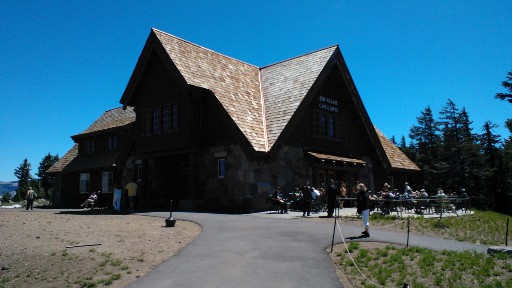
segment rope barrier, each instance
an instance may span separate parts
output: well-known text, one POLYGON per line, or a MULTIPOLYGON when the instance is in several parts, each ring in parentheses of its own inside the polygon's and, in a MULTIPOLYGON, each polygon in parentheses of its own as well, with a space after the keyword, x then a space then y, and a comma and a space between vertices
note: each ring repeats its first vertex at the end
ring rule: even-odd
MULTIPOLYGON (((349 250, 342 232, 338 222, 336 218, 335 219, 335 227, 337 226, 343 243, 345 247, 345 249, 354 266, 360 274, 365 280, 378 287, 385 287, 370 280, 360 269, 356 263, 352 255, 349 250)), ((348 281, 352 283, 349 278, 349 280, 348 281)), ((334 241, 334 236, 333 239, 334 241)))

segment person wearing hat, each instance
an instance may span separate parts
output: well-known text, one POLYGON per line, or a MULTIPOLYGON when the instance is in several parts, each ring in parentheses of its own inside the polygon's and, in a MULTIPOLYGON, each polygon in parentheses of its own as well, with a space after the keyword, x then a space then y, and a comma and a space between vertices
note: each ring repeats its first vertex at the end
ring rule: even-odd
POLYGON ((34 190, 33 192, 32 187, 28 187, 28 190, 26 196, 26 200, 27 202, 26 206, 26 210, 33 210, 34 194, 34 190))
POLYGON ((369 230, 369 226, 370 206, 370 202, 366 187, 363 183, 359 183, 357 186, 358 195, 357 200, 357 212, 362 215, 362 219, 363 225, 365 229, 362 233, 362 237, 370 237, 369 230))
POLYGON ((428 198, 429 196, 425 189, 421 189, 420 192, 420 197, 424 198, 428 198))

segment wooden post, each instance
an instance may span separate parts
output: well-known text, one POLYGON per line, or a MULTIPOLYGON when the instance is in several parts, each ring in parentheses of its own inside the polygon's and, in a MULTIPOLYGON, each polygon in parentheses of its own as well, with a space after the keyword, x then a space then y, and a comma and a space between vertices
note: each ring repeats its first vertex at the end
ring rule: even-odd
POLYGON ((333 251, 334 240, 336 227, 337 222, 337 218, 335 217, 334 216, 334 221, 333 234, 332 238, 331 249, 330 253, 334 252, 333 251))
POLYGON ((410 219, 408 216, 407 223, 407 240, 406 249, 409 245, 409 241, 410 229, 410 219))

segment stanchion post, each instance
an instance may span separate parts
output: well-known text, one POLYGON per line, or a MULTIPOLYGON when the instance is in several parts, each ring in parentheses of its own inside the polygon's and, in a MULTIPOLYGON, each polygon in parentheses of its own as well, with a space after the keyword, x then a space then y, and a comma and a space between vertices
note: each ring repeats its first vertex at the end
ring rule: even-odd
POLYGON ((509 226, 509 222, 510 218, 507 218, 506 233, 506 246, 508 246, 508 242, 509 226))
POLYGON ((408 248, 409 244, 410 227, 410 219, 408 216, 407 221, 407 241, 406 248, 408 248))
POLYGON ((337 222, 337 218, 335 216, 334 218, 334 222, 333 233, 332 238, 331 249, 330 253, 334 252, 333 251, 334 240, 336 227, 337 222))

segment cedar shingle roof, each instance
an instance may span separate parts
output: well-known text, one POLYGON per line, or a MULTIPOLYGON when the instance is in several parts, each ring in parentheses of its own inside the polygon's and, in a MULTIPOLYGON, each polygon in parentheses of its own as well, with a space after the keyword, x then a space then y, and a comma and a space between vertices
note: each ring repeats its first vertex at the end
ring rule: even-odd
POLYGON ((215 95, 256 151, 266 151, 266 137, 265 137, 259 78, 259 68, 220 54, 153 28, 153 31, 188 84, 211 90, 215 95))
MULTIPOLYGON (((167 33, 153 28, 152 31, 187 84, 203 88, 212 91, 231 118, 252 146, 255 151, 268 152, 279 138, 292 117, 333 55, 342 57, 337 45, 262 68, 257 67, 210 50, 167 33)), ((378 139, 381 143, 392 168, 418 170, 420 169, 383 135, 377 130, 378 139)), ((128 104, 131 93, 126 90, 120 102, 128 104)), ((352 81, 349 74, 347 81, 352 81)), ((129 88, 134 83, 128 83, 129 88)))
MULTIPOLYGON (((111 167, 116 161, 120 152, 102 153, 100 154, 86 155, 78 157, 78 144, 75 144, 70 150, 51 167, 46 171, 49 173, 54 173, 78 171, 82 171, 88 169, 111 167)), ((77 138, 83 137, 89 134, 116 128, 128 125, 135 121, 135 113, 132 107, 127 107, 125 111, 122 107, 119 107, 105 112, 92 124, 84 131, 72 137, 77 138)))
POLYGON ((66 154, 50 167, 47 171, 47 173, 53 174, 54 173, 58 173, 62 172, 65 167, 73 160, 75 159, 78 154, 78 144, 74 144, 74 145, 66 154))
POLYGON ((412 161, 395 145, 378 129, 374 127, 379 139, 382 144, 385 151, 386 155, 390 162, 392 168, 397 169, 415 170, 419 171, 421 169, 412 161))
POLYGON ((105 112, 91 125, 84 131, 74 136, 82 136, 88 134, 118 127, 133 123, 135 120, 136 115, 132 107, 127 107, 124 109, 121 107, 117 107, 119 108, 112 109, 105 112))
POLYGON ((261 69, 262 92, 264 96, 265 106, 265 116, 269 149, 272 147, 299 106, 326 64, 338 46, 333 46, 318 51, 272 65, 261 69))

